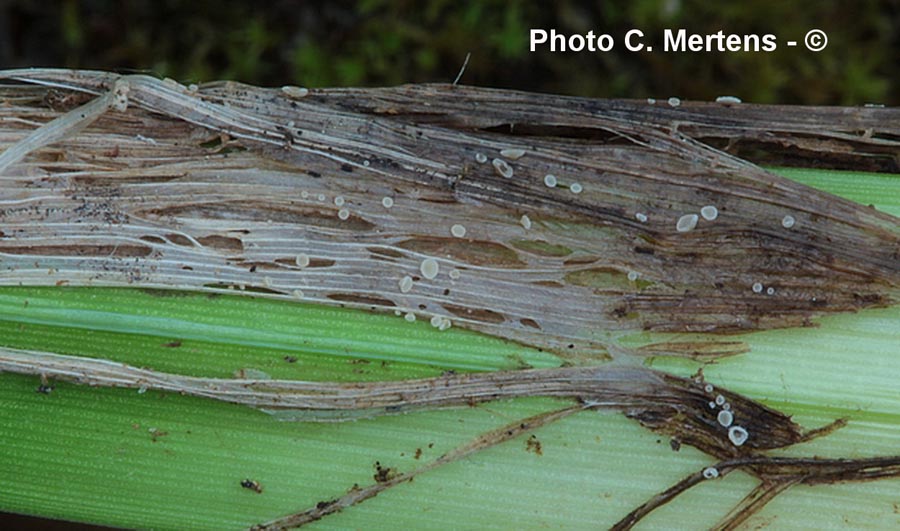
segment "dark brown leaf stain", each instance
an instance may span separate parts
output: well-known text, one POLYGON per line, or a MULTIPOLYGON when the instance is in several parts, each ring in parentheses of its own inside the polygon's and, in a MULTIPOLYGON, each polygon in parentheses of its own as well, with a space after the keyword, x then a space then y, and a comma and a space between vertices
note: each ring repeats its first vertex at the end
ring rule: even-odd
POLYGON ((456 238, 420 237, 418 238, 411 238, 398 243, 397 246, 409 250, 428 255, 457 260, 469 264, 480 266, 488 266, 513 269, 520 268, 525 265, 519 258, 515 251, 499 243, 479 240, 463 240, 456 238))
POLYGON ((599 260, 597 257, 589 256, 581 256, 567 259, 563 262, 563 266, 568 267, 591 264, 596 262, 599 260))
POLYGON ((395 468, 387 467, 383 466, 380 462, 376 461, 374 465, 375 471, 373 478, 377 483, 384 483, 389 481, 396 477, 398 473, 395 468))
POLYGON ((254 480, 248 478, 240 481, 240 486, 245 489, 250 490, 259 494, 263 493, 263 487, 258 481, 254 480))
POLYGON ((322 258, 310 257, 309 264, 305 267, 310 268, 326 268, 331 267, 335 265, 335 260, 322 258))
POLYGON ((526 451, 533 453, 539 456, 543 455, 543 451, 542 444, 538 438, 534 435, 531 435, 526 441, 526 451))
POLYGON ((533 319, 529 318, 523 318, 518 321, 523 325, 534 329, 540 330, 541 328, 537 321, 533 319))
POLYGON ((207 235, 209 236, 198 237, 197 241, 204 246, 220 251, 223 251, 230 254, 243 252, 244 248, 242 240, 238 238, 218 235, 207 235))
POLYGON ((478 321, 497 324, 505 322, 505 317, 501 313, 482 308, 470 308, 449 304, 442 305, 446 310, 460 318, 470 319, 478 321))
POLYGON ((195 245, 190 239, 185 236, 181 234, 175 233, 170 233, 165 235, 165 238, 175 245, 191 247, 195 245))
POLYGON ((399 259, 404 257, 404 253, 392 248, 385 247, 370 246, 366 248, 372 255, 384 257, 388 258, 399 259))
POLYGON ((562 288, 566 286, 562 283, 557 281, 548 280, 550 281, 538 281, 531 283, 534 285, 543 287, 554 288, 562 288))

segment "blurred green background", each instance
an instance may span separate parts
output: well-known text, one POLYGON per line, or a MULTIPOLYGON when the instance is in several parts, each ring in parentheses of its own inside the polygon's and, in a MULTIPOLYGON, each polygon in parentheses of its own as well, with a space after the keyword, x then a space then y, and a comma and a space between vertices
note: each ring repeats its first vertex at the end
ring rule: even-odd
POLYGON ((232 0, 138 1, 63 0, 39 2, 0 0, 0 63, 1 67, 50 66, 148 71, 187 82, 227 78, 262 85, 298 84, 311 87, 392 85, 410 82, 448 82, 454 79, 469 51, 472 55, 462 83, 596 97, 679 97, 691 99, 712 99, 719 95, 736 95, 747 101, 801 104, 900 104, 900 2, 892 0, 778 2, 774 1, 714 2, 680 0, 588 1, 531 2, 498 0, 394 0, 241 2, 232 0), (695 33, 773 33, 778 37, 779 49, 770 53, 632 53, 624 50, 624 33, 631 28, 640 29, 661 48, 662 28, 682 28, 695 33), (528 36, 531 27, 571 33, 604 32, 617 37, 617 47, 609 53, 529 53, 528 36), (811 28, 822 28, 829 36, 829 47, 817 54, 802 47, 803 36, 811 28), (796 49, 784 46, 787 39, 802 42, 796 49))

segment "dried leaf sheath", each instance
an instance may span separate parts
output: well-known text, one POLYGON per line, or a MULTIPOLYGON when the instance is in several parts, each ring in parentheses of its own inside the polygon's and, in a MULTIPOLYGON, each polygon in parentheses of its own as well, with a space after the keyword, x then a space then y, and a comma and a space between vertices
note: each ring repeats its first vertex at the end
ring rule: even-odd
POLYGON ((681 378, 636 365, 609 364, 599 367, 571 367, 462 374, 446 374, 440 377, 412 380, 343 383, 233 378, 222 379, 185 376, 140 368, 111 361, 0 347, 0 371, 40 375, 45 378, 89 385, 165 391, 209 398, 253 407, 275 414, 286 420, 317 421, 341 421, 431 408, 473 405, 494 400, 539 396, 575 399, 586 408, 605 408, 623 411, 649 428, 674 437, 720 459, 749 454, 755 451, 790 446, 805 439, 800 427, 787 416, 741 395, 722 389, 711 389, 702 382, 681 378), (727 400, 733 418, 726 426, 717 419, 718 410, 707 405, 717 397, 727 400), (732 423, 751 434, 739 444, 734 443, 730 434, 732 423))
MULTIPOLYGON (((591 101, 442 86, 357 91, 325 90, 296 101, 280 91, 226 83, 201 87, 198 91, 143 76, 128 76, 128 111, 109 111, 84 132, 33 153, 1 174, 2 284, 136 285, 214 290, 235 286, 273 296, 415 314, 562 352, 602 353, 615 333, 637 329, 724 332, 804 325, 815 315, 890 304, 900 281, 900 230, 897 219, 780 178, 671 130, 672 116, 630 119, 591 101), (699 214, 703 206, 715 206, 719 215, 684 233, 675 229, 680 217, 699 214), (490 161, 504 159, 514 174, 505 178, 490 161), (430 258, 439 266, 434 278, 421 267, 430 258), (505 148, 525 151, 520 158, 500 155, 505 148), (450 232, 456 224, 466 227, 463 238, 450 232), (548 173, 557 177, 557 187, 544 184, 548 173), (412 280, 411 289, 400 289, 406 276, 412 280)), ((0 89, 3 149, 72 105, 48 111, 46 103, 74 96, 33 87, 9 86, 0 89)), ((96 93, 108 91, 115 77, 100 72, 20 71, 2 75, 96 93)), ((866 109, 873 145, 882 150, 894 145, 890 110, 866 109)), ((691 131, 689 111, 677 129, 691 131)))

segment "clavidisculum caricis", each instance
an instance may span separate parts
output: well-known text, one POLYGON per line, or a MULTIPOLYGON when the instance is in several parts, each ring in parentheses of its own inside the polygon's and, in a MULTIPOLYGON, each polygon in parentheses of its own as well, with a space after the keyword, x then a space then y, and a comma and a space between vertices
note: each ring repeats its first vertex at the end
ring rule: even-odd
MULTIPOLYGON (((443 85, 369 89, 265 89, 227 82, 187 87, 171 80, 84 71, 34 69, 0 72, 3 124, 13 124, 0 157, 3 232, 1 285, 122 286, 238 293, 379 311, 430 323, 440 332, 456 326, 527 344, 558 355, 564 368, 449 375, 434 379, 349 385, 295 381, 193 378, 52 353, 3 349, 1 369, 90 384, 156 389, 230 401, 306 421, 336 420, 526 396, 552 396, 570 402, 567 407, 488 433, 414 472, 399 474, 260 528, 296 525, 338 511, 429 469, 584 409, 611 408, 720 460, 650 500, 617 525, 624 529, 692 485, 743 469, 761 483, 720 525, 732 528, 789 486, 898 476, 898 457, 866 460, 785 459, 767 456, 767 450, 798 444, 841 424, 806 433, 786 416, 738 394, 647 368, 640 356, 697 353, 673 343, 625 350, 616 339, 633 332, 721 334, 813 325, 818 316, 894 305, 900 280, 900 227, 897 218, 781 178, 737 156, 744 145, 875 171, 896 171, 900 119, 894 109, 801 109, 680 102, 677 107, 634 102, 612 102, 443 85), (847 116, 864 135, 844 134, 847 116), (757 118, 778 115, 777 127, 757 118)), ((741 350, 717 340, 707 355, 741 350)))

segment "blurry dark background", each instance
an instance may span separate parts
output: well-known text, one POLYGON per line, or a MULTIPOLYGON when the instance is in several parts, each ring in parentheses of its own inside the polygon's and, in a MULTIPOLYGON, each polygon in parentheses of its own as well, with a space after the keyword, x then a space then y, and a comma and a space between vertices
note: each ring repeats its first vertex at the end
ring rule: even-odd
POLYGON ((582 1, 531 2, 502 0, 412 0, 300 1, 168 0, 123 2, 91 0, 26 1, 0 0, 0 67, 47 66, 146 71, 187 83, 226 78, 269 86, 296 84, 310 87, 391 85, 412 82, 448 82, 454 79, 468 51, 473 55, 461 83, 596 97, 608 97, 712 99, 720 95, 736 95, 746 101, 803 104, 900 104, 900 0, 715 2, 683 0, 582 1), (778 50, 770 53, 631 53, 624 49, 624 33, 631 28, 641 29, 660 51, 662 28, 685 28, 690 33, 774 33, 778 38, 778 50), (570 33, 611 33, 618 44, 610 53, 529 53, 528 33, 531 27, 570 33), (817 27, 829 34, 828 48, 816 54, 801 45, 806 31, 817 27), (787 39, 800 41, 798 48, 785 47, 787 39))

